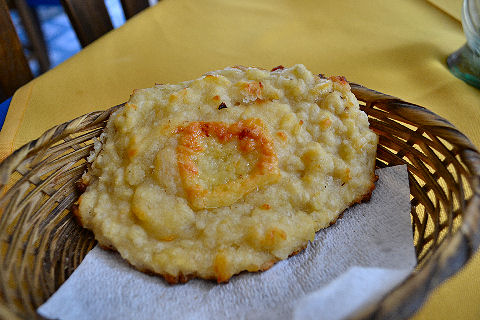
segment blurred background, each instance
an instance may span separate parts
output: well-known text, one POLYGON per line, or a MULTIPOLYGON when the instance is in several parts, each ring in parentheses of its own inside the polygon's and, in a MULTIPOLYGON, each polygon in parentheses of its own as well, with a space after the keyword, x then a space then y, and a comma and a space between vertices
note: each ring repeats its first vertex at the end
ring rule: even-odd
MULTIPOLYGON (((28 0, 26 2, 40 23, 41 31, 46 44, 46 48, 49 61, 49 70, 75 54, 82 48, 68 17, 63 8, 59 0, 28 0)), ((19 11, 15 6, 11 0, 9 3, 11 17, 23 47, 34 77, 40 75, 43 71, 33 51, 32 44, 28 36, 19 11)), ((118 27, 125 23, 125 16, 121 5, 120 0, 104 0, 114 28, 118 27)), ((149 0, 150 5, 156 4, 159 0, 149 0)))

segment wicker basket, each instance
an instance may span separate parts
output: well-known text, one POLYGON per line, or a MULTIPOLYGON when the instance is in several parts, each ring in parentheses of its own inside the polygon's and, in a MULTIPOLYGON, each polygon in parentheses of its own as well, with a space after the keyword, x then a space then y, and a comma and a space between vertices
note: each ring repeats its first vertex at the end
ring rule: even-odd
MULTIPOLYGON (((411 200, 412 229, 418 262, 417 267, 407 279, 383 298, 380 302, 361 311, 354 318, 405 318, 413 314, 419 308, 433 288, 459 270, 474 253, 480 243, 480 185, 480 156, 473 144, 447 121, 424 108, 352 83, 352 90, 361 103, 361 108, 369 115, 371 127, 380 135, 377 157, 377 167, 407 164, 409 173, 411 200)), ((116 106, 106 111, 91 113, 50 129, 38 139, 29 143, 18 150, 0 164, 0 182, 4 190, 0 205, 0 318, 34 318, 38 316, 35 311, 72 273, 95 243, 92 233, 80 227, 75 223, 69 210, 78 197, 76 192, 75 183, 86 168, 86 158, 93 147, 93 138, 100 135, 110 114, 121 106, 116 106)))

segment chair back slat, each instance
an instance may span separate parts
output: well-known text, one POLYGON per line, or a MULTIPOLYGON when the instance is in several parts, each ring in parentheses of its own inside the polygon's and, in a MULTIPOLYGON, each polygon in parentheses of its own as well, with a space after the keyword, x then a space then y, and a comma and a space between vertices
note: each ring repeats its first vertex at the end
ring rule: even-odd
MULTIPOLYGON (((114 28, 113 26, 107 9, 103 0, 61 0, 64 9, 67 14, 76 33, 82 47, 86 46, 114 28)), ((128 19, 149 6, 149 0, 121 0, 121 2, 126 19, 128 19)))
POLYGON ((127 20, 129 19, 136 14, 150 6, 149 5, 149 1, 147 0, 121 0, 121 3, 124 11, 125 17, 127 20))
POLYGON ((67 14, 76 33, 82 47, 86 46, 106 33, 114 29, 104 1, 94 0, 61 0, 63 6, 67 14))
POLYGON ((32 79, 33 77, 14 26, 5 0, 0 0, 0 102, 13 95, 16 89, 17 89, 32 79))

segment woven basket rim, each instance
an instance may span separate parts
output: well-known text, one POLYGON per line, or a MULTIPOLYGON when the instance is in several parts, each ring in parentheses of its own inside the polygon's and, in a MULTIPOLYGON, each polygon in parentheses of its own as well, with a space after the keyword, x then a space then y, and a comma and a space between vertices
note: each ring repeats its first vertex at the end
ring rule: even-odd
MULTIPOLYGON (((378 96, 377 100, 369 102, 373 104, 381 104, 388 100, 390 108, 394 104, 400 109, 408 108, 416 111, 411 115, 413 119, 417 117, 426 118, 417 112, 421 112, 437 118, 435 124, 422 126, 426 128, 433 128, 451 131, 459 137, 458 141, 464 149, 463 153, 467 154, 464 158, 466 164, 473 173, 471 177, 473 195, 466 207, 462 225, 448 240, 444 241, 420 270, 414 270, 405 280, 390 291, 378 302, 370 305, 350 318, 355 319, 382 319, 392 309, 400 309, 399 304, 407 300, 409 296, 415 295, 414 303, 402 309, 402 314, 396 314, 400 318, 405 318, 414 314, 426 300, 430 293, 440 284, 458 272, 469 260, 478 249, 480 244, 480 154, 475 145, 449 121, 426 108, 380 92, 355 83, 351 83, 352 91, 360 100, 365 91, 378 96)), ((406 116, 402 113, 402 117, 406 116)), ((422 123, 416 119, 418 123, 422 123)))
MULTIPOLYGON (((389 315, 392 309, 402 310, 402 314, 398 314, 399 317, 408 317, 418 310, 433 289, 439 284, 459 271, 472 256, 479 247, 480 239, 480 155, 477 149, 470 140, 447 120, 424 107, 410 103, 398 98, 370 89, 354 83, 350 83, 353 92, 359 100, 368 95, 372 104, 380 105, 388 103, 391 113, 400 116, 407 121, 411 121, 418 124, 420 119, 426 122, 420 126, 425 130, 433 130, 437 132, 449 132, 454 138, 449 142, 462 148, 461 156, 471 173, 472 195, 466 206, 461 227, 451 236, 438 247, 422 268, 411 273, 407 279, 384 296, 380 302, 371 305, 352 317, 353 319, 380 318, 389 315), (405 301, 409 301, 409 305, 405 306, 405 301)), ((124 105, 123 103, 103 111, 91 112, 51 128, 38 138, 22 146, 10 155, 0 163, 0 186, 4 187, 7 183, 12 172, 23 159, 48 144, 61 140, 67 136, 93 124, 97 124, 107 120, 110 115, 124 105)), ((3 308, 1 300, 0 309, 3 308)))
POLYGON ((96 111, 85 114, 75 118, 74 119, 52 127, 46 131, 39 137, 25 144, 17 149, 0 163, 0 187, 4 187, 7 182, 9 177, 8 173, 10 168, 15 167, 30 153, 34 152, 39 149, 48 144, 50 144, 60 140, 67 136, 80 130, 86 126, 86 124, 90 125, 99 123, 105 120, 115 111, 125 105, 125 103, 121 103, 104 111, 96 111))

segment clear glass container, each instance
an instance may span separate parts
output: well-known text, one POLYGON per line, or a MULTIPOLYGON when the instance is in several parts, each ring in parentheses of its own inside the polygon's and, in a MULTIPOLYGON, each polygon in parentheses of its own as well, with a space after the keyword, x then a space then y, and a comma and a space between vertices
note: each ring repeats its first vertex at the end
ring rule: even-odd
POLYGON ((462 11, 462 25, 467 41, 465 45, 450 55, 447 59, 447 64, 451 72, 457 77, 469 84, 478 88, 480 88, 480 0, 464 0, 462 11))

